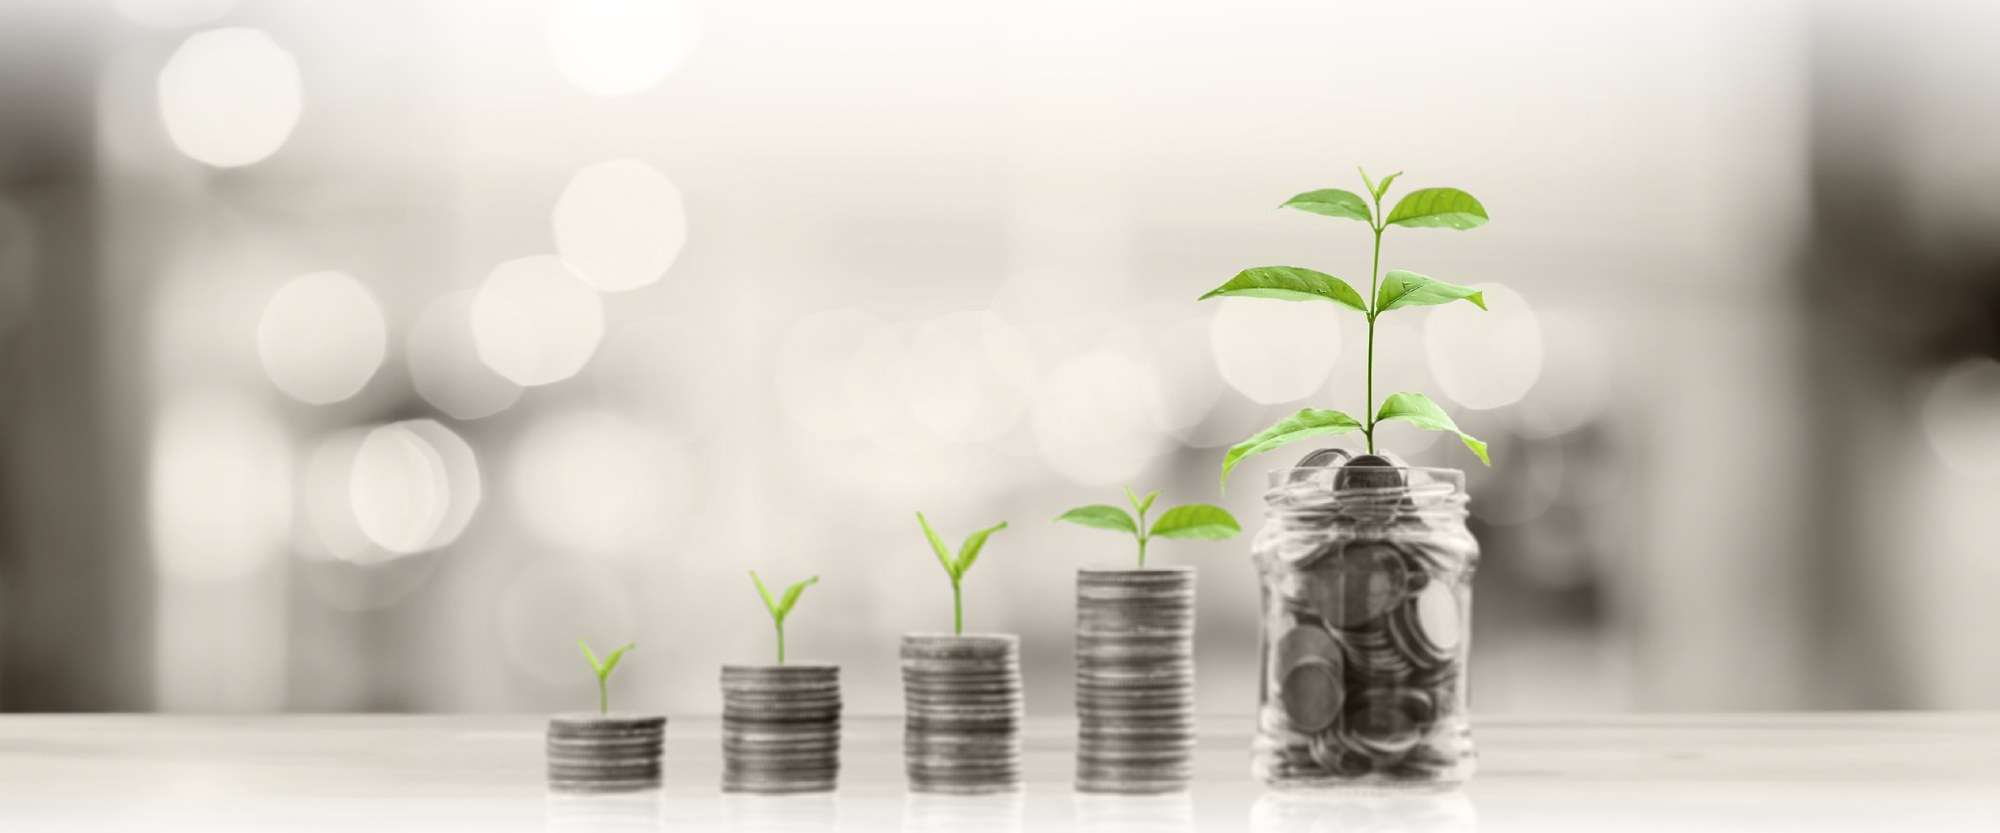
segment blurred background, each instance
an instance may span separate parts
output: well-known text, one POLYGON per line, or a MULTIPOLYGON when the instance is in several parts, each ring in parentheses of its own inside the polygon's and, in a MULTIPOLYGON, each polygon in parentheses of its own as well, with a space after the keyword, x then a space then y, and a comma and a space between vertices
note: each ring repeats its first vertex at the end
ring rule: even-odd
MULTIPOLYGON (((1414 463, 1468 468, 1480 565, 1472 691, 1481 712, 1999 708, 2000 306, 2000 7, 1965 2, 1426 3, 687 0, 0 0, 0 710, 531 711, 588 708, 595 683, 572 641, 640 645, 617 675, 614 704, 690 715, 718 709, 717 665, 768 661, 772 629, 745 570, 782 584, 818 574, 787 629, 791 658, 842 662, 852 711, 895 712, 897 635, 949 627, 950 589, 912 517, 921 508, 949 538, 1008 519, 967 581, 968 629, 1022 634, 1031 714, 1069 711, 1074 568, 1125 564, 1129 540, 1046 521, 1071 505, 1122 501, 1121 485, 1229 507, 1255 531, 1263 475, 1305 449, 1259 457, 1216 493, 1223 449, 1299 406, 1358 408, 1365 353, 1361 320, 1330 305, 1193 300, 1246 266, 1290 263, 1365 281, 1369 236, 1360 224, 1273 208, 1292 194, 1402 169, 1399 189, 1452 184, 1482 197, 1494 220, 1476 231, 1391 230, 1383 264, 1484 287, 1492 311, 1436 306, 1383 318, 1377 388, 1427 391, 1494 450, 1487 470, 1450 439, 1390 425, 1383 440, 1414 463)), ((1200 707, 1247 715, 1255 698, 1256 586, 1245 539, 1157 544, 1151 562, 1200 566, 1200 707)))

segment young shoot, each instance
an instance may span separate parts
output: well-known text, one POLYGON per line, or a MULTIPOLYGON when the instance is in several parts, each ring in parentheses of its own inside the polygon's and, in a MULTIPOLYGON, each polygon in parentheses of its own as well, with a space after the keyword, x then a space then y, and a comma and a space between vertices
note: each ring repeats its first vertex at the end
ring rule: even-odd
POLYGON ((1137 561, 1139 569, 1144 569, 1148 542, 1152 538, 1224 540, 1241 533, 1240 525, 1230 513, 1219 507, 1203 504, 1188 504, 1168 509, 1148 528, 1146 515, 1161 492, 1156 490, 1141 499, 1126 485, 1125 492, 1136 514, 1129 514, 1119 507, 1101 504, 1073 508, 1051 522, 1066 522, 1131 534, 1137 542, 1137 561))
POLYGON ((774 598, 754 569, 748 572, 776 626, 777 664, 783 665, 785 661, 785 646, 784 623, 789 613, 805 588, 818 583, 819 578, 815 576, 789 586, 779 598, 774 598))
POLYGON ((1400 392, 1387 396, 1378 411, 1374 406, 1375 329, 1378 317, 1393 310, 1464 300, 1485 310, 1483 292, 1400 269, 1381 274, 1382 239, 1387 227, 1471 229, 1489 221, 1485 208, 1474 196, 1456 188, 1423 188, 1406 193, 1385 216, 1381 201, 1400 172, 1375 180, 1360 172, 1371 199, 1340 189, 1323 189, 1299 194, 1280 206, 1321 215, 1362 221, 1371 229, 1374 243, 1368 295, 1364 296, 1342 279, 1310 269, 1285 266, 1258 267, 1245 270, 1201 298, 1240 297, 1330 302, 1366 316, 1368 355, 1362 420, 1337 410, 1303 409, 1228 450, 1221 473, 1224 485, 1231 470, 1243 459, 1312 437, 1361 431, 1369 454, 1376 452, 1376 426, 1386 421, 1403 421, 1426 430, 1455 433, 1482 462, 1490 465, 1486 444, 1460 430, 1442 408, 1420 393, 1400 392))
POLYGON ((954 634, 963 635, 963 610, 961 586, 962 578, 975 562, 990 535, 1007 527, 1006 521, 974 532, 966 538, 955 557, 951 555, 944 542, 928 523, 922 512, 916 512, 924 532, 939 561, 950 578, 952 588, 954 609, 954 634))
POLYGON ((577 644, 590 664, 596 676, 600 693, 600 714, 608 714, 608 678, 626 653, 637 646, 633 644, 628 644, 613 651, 600 660, 596 653, 588 646, 582 638, 577 638, 577 644))

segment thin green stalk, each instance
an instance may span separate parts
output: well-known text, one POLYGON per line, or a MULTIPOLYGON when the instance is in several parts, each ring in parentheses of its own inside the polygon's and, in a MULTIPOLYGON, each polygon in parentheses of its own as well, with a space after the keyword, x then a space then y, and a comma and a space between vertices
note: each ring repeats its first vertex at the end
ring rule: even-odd
POLYGON ((962 598, 960 584, 955 577, 952 584, 954 599, 954 635, 962 635, 963 627, 962 598))
POLYGON ((777 637, 777 664, 783 665, 785 661, 785 641, 783 624, 782 620, 776 620, 775 624, 777 637))
POLYGON ((1142 571, 1145 567, 1146 545, 1148 540, 1145 510, 1135 505, 1134 509, 1138 509, 1138 521, 1135 533, 1138 543, 1138 566, 1142 571))
POLYGON ((608 686, 607 682, 604 678, 600 677, 599 681, 600 691, 600 714, 608 714, 608 686))
MULTIPOLYGON (((1374 229, 1373 261, 1371 265, 1370 291, 1366 299, 1370 309, 1367 315, 1367 358, 1364 409, 1365 428, 1364 432, 1368 453, 1375 454, 1373 431, 1376 422, 1372 394, 1375 324, 1377 312, 1374 307, 1377 296, 1381 242, 1384 226, 1371 224, 1374 229)), ((1381 214, 1380 197, 1374 199, 1375 214, 1379 221, 1381 214)))

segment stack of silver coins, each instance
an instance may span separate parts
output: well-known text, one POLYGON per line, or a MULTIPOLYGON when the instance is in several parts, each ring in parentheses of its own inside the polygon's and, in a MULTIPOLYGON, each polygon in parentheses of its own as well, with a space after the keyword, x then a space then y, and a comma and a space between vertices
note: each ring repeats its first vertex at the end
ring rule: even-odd
POLYGON ((722 669, 724 792, 795 793, 831 791, 836 787, 839 765, 841 698, 837 665, 784 665, 776 666, 726 666, 722 669))
POLYGON ((1185 790, 1192 773, 1191 757, 1196 742, 1193 685, 1194 570, 1183 567, 1133 570, 1079 570, 1078 579, 1076 645, 1079 734, 1076 789, 1082 792, 1148 794, 1185 790))
POLYGON ((1018 638, 1011 635, 908 634, 901 643, 901 662, 906 704, 905 759, 910 788, 913 792, 972 794, 1012 791, 1019 788, 1023 699, 1018 654, 1018 638))
POLYGON ((566 792, 615 792, 653 788, 660 784, 660 763, 666 719, 661 716, 628 716, 583 713, 553 716, 550 721, 547 738, 548 779, 551 789, 566 792))

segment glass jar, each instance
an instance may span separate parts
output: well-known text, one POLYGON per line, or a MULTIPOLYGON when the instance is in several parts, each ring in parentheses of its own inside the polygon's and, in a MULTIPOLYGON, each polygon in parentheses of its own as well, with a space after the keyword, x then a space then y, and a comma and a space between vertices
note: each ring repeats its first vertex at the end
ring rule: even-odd
POLYGON ((1272 473, 1264 525, 1252 545, 1262 596, 1258 730, 1253 746, 1253 774, 1275 787, 1413 787, 1454 785, 1470 778, 1475 761, 1467 710, 1466 677, 1472 579, 1479 546, 1464 525, 1467 499, 1462 471, 1430 468, 1349 467, 1283 469, 1272 473))

